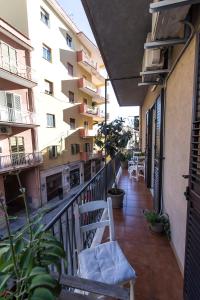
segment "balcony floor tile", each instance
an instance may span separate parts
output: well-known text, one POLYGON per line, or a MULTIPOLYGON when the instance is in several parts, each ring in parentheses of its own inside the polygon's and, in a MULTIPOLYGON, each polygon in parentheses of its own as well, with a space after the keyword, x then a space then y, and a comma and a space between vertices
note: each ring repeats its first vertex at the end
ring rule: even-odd
POLYGON ((183 279, 176 260, 167 238, 164 236, 153 233, 149 230, 148 225, 143 215, 143 209, 152 209, 152 197, 149 190, 146 187, 142 179, 138 182, 132 181, 129 179, 126 171, 124 171, 119 183, 119 186, 125 190, 126 196, 123 209, 114 209, 114 213, 116 237, 129 261, 133 266, 137 273, 137 278, 135 288, 135 299, 140 300, 182 300, 183 279))

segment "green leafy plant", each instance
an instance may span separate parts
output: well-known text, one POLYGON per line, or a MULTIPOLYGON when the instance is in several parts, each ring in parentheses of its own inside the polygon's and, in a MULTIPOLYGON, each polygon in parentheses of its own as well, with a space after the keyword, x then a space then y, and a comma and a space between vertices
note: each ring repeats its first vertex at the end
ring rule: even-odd
POLYGON ((166 235, 169 240, 171 239, 171 235, 170 224, 169 218, 167 214, 161 214, 154 211, 149 210, 145 210, 144 213, 144 215, 148 223, 149 223, 153 226, 160 223, 163 227, 163 231, 164 231, 166 235))
POLYGON ((125 150, 126 151, 123 151, 119 152, 118 156, 120 161, 125 161, 123 162, 131 160, 132 156, 130 152, 125 150))
POLYGON ((22 300, 26 299, 31 300, 54 300, 59 295, 61 288, 58 280, 54 279, 50 272, 50 266, 54 266, 56 268, 60 279, 61 271, 61 263, 66 264, 65 256, 65 252, 61 243, 49 232, 44 232, 44 226, 42 223, 42 215, 37 216, 31 220, 29 214, 25 194, 25 190, 21 185, 21 184, 18 172, 16 175, 17 176, 20 187, 21 194, 24 200, 27 221, 20 231, 14 234, 12 234, 10 227, 10 220, 8 215, 6 206, 3 199, 0 199, 1 208, 4 214, 8 234, 8 238, 0 242, 0 299, 18 300, 22 300))
MULTIPOLYGON (((127 145, 129 140, 131 139, 132 135, 131 131, 124 127, 124 122, 125 122, 122 118, 118 118, 111 122, 107 124, 108 123, 103 122, 98 125, 98 129, 97 134, 95 138, 95 143, 98 147, 101 150, 105 150, 107 156, 110 156, 113 162, 113 172, 114 180, 115 182, 116 173, 116 169, 114 157, 115 157, 117 153, 121 152, 127 145)), ((116 183, 115 184, 115 189, 118 189, 117 188, 116 183)), ((115 191, 115 195, 116 194, 116 190, 115 191)), ((121 189, 120 192, 121 194, 121 189)))

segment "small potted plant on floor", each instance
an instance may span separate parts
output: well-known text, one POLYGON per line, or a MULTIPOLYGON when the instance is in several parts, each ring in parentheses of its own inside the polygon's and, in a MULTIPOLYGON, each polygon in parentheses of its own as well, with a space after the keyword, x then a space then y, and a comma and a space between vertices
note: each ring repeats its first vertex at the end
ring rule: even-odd
POLYGON ((162 233, 164 232, 167 236, 169 240, 171 236, 170 228, 170 225, 169 218, 167 214, 161 214, 156 212, 152 210, 145 210, 144 213, 144 215, 147 221, 150 225, 150 229, 154 232, 158 233, 162 233))
POLYGON ((58 299, 61 290, 61 286, 59 282, 61 273, 61 262, 65 263, 65 252, 61 243, 49 232, 44 231, 44 226, 42 223, 42 215, 30 219, 25 193, 25 189, 21 185, 19 178, 19 174, 17 174, 20 186, 21 195, 24 201, 27 222, 23 227, 23 228, 14 234, 11 232, 10 221, 4 199, 0 196, 0 206, 3 213, 6 225, 8 237, 0 242, 0 299, 3 300, 9 299, 10 300, 53 300, 58 299), (50 267, 54 267, 57 271, 59 275, 58 280, 53 277, 50 271, 50 267))
POLYGON ((128 161, 131 160, 131 153, 126 150, 122 151, 121 151, 118 156, 121 164, 121 168, 124 169, 128 169, 128 161))
POLYGON ((100 150, 105 150, 106 156, 111 158, 112 160, 113 172, 114 180, 113 178, 114 183, 114 187, 109 190, 108 191, 108 196, 112 198, 113 209, 114 208, 121 208, 123 205, 123 200, 125 192, 121 189, 118 188, 115 180, 116 176, 115 156, 120 152, 127 146, 128 142, 131 138, 132 134, 130 130, 127 130, 124 126, 124 119, 120 118, 108 123, 103 122, 97 126, 99 126, 97 133, 97 135, 95 138, 95 144, 98 146, 100 150))

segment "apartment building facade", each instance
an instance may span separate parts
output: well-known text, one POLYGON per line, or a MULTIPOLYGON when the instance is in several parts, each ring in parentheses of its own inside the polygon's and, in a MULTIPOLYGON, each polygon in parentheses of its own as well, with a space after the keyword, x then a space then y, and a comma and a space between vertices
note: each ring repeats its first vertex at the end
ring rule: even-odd
POLYGON ((0 19, 0 190, 1 196, 5 201, 9 213, 16 212, 23 208, 23 202, 20 196, 20 188, 16 173, 20 172, 21 184, 25 188, 28 201, 30 207, 34 208, 40 206, 39 173, 39 166, 42 162, 42 158, 38 150, 36 129, 38 126, 38 121, 35 112, 34 98, 32 88, 37 85, 35 81, 30 62, 30 53, 32 50, 30 40, 6 22, 0 19))
POLYGON ((72 189, 90 179, 101 168, 101 157, 98 153, 94 153, 93 137, 95 133, 93 129, 93 123, 103 121, 104 119, 104 113, 101 107, 105 100, 103 96, 104 77, 100 74, 100 68, 103 64, 100 54, 97 48, 74 24, 54 0, 39 0, 35 1, 17 0, 14 4, 9 1, 0 1, 3 8, 1 12, 3 18, 9 22, 19 30, 28 36, 34 49, 31 55, 32 66, 36 70, 38 85, 34 87, 35 107, 40 125, 37 129, 38 139, 38 149, 42 152, 43 158, 43 164, 40 168, 40 182, 42 205, 56 197, 63 197, 72 189), (19 3, 22 9, 19 13, 20 17, 16 15, 16 8, 19 3), (6 10, 11 7, 12 5, 12 9, 6 10))

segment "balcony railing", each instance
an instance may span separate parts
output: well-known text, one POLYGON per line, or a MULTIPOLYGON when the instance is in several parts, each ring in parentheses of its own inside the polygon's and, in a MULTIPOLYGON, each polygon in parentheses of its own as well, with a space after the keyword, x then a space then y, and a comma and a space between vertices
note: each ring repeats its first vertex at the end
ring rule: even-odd
POLYGON ((29 111, 25 111, 17 110, 13 108, 10 108, 6 106, 0 106, 0 122, 9 122, 13 123, 32 124, 36 124, 36 118, 35 113, 29 111))
POLYGON ((43 159, 42 154, 39 152, 36 152, 32 153, 14 153, 11 155, 4 156, 0 156, 0 172, 4 171, 17 169, 26 167, 30 167, 42 163, 43 159))
POLYGON ((80 137, 83 138, 90 138, 95 136, 96 135, 96 131, 91 129, 81 128, 79 132, 80 132, 80 137))
POLYGON ((28 65, 17 63, 19 64, 11 64, 9 56, 8 58, 0 56, 0 68, 4 69, 4 70, 8 71, 13 74, 17 75, 24 78, 25 79, 32 81, 33 79, 33 72, 30 66, 26 66, 28 65))
POLYGON ((85 115, 90 115, 98 118, 102 118, 102 120, 105 116, 103 110, 102 110, 98 107, 94 106, 90 106, 86 104, 82 103, 80 106, 80 113, 87 114, 85 115))
POLYGON ((87 64, 96 70, 97 70, 97 63, 92 60, 83 50, 79 51, 77 53, 77 60, 78 62, 82 62, 87 64))
MULTIPOLYGON (((75 196, 70 199, 67 203, 53 219, 46 225, 45 230, 50 230, 62 243, 64 247, 66 253, 67 261, 67 268, 63 264, 62 273, 64 274, 73 275, 77 275, 78 266, 77 257, 76 241, 75 230, 75 223, 74 208, 76 204, 80 205, 87 202, 92 201, 98 200, 105 199, 105 167, 103 167, 75 196)), ((83 215, 81 222, 82 225, 86 225, 97 220, 101 219, 103 212, 102 210, 91 214, 83 215)), ((106 165, 107 171, 107 187, 108 189, 112 187, 114 181, 112 165, 111 161, 106 165)), ((84 236, 83 244, 85 249, 92 244, 96 230, 91 233, 84 236)), ((116 161, 116 171, 118 171, 120 164, 117 158, 116 161)))

